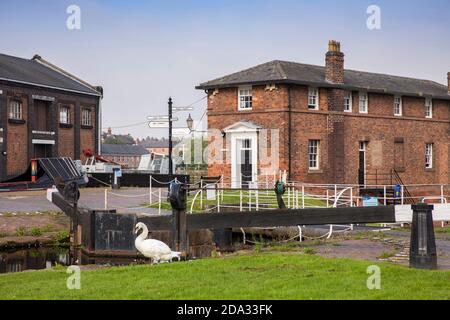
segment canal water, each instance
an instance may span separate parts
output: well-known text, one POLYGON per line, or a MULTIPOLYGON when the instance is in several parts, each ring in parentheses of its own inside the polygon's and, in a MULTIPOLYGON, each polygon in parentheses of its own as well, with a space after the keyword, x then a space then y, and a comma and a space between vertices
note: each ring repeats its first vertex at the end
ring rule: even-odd
POLYGON ((50 269, 56 265, 67 266, 75 264, 79 264, 83 265, 92 264, 111 266, 137 264, 144 263, 145 261, 141 259, 123 258, 94 258, 81 254, 80 250, 76 250, 66 247, 38 247, 34 248, 30 248, 13 251, 4 251, 0 252, 0 274, 5 273, 20 272, 30 270, 35 270, 50 269))

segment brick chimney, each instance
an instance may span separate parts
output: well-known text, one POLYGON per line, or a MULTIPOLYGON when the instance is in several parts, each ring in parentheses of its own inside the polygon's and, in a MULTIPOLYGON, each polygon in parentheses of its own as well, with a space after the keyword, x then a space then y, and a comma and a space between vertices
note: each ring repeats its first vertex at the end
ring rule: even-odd
POLYGON ((450 94, 450 72, 447 73, 448 87, 448 91, 450 94))
POLYGON ((344 83, 344 54, 340 50, 340 42, 335 41, 330 39, 328 47, 328 51, 326 54, 326 59, 325 76, 326 80, 336 84, 340 84, 344 83))

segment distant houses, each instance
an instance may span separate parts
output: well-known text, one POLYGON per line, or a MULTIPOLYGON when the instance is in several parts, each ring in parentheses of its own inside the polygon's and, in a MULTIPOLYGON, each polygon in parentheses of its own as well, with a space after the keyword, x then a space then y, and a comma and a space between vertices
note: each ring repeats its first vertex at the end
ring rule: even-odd
POLYGON ((169 141, 166 139, 159 140, 155 139, 149 139, 147 140, 142 140, 140 144, 141 145, 150 153, 154 153, 158 154, 167 155, 169 154, 169 141))
POLYGON ((140 145, 114 144, 102 144, 101 151, 102 157, 106 159, 117 163, 121 165, 125 169, 137 169, 142 156, 150 153, 142 146, 140 145))

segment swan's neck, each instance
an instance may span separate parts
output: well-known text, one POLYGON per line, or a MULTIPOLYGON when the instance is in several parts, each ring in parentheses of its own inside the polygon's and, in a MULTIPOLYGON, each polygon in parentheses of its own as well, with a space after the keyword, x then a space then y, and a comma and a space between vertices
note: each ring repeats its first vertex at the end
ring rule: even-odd
POLYGON ((145 226, 143 226, 142 233, 138 236, 136 240, 142 241, 146 239, 147 239, 148 235, 148 228, 145 226))

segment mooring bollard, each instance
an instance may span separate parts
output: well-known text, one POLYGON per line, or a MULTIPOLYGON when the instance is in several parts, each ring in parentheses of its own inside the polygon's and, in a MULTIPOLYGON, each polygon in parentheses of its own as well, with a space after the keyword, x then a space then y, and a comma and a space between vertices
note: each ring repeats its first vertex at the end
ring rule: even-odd
POLYGON ((437 269, 437 257, 435 239, 432 212, 435 206, 424 203, 419 203, 419 204, 411 206, 413 211, 413 217, 411 229, 410 254, 410 267, 421 269, 437 269))
POLYGON ((188 251, 189 245, 188 245, 187 222, 186 212, 187 204, 187 191, 184 185, 175 182, 171 182, 169 192, 169 198, 172 208, 172 250, 182 252, 186 256, 188 256, 188 251))

